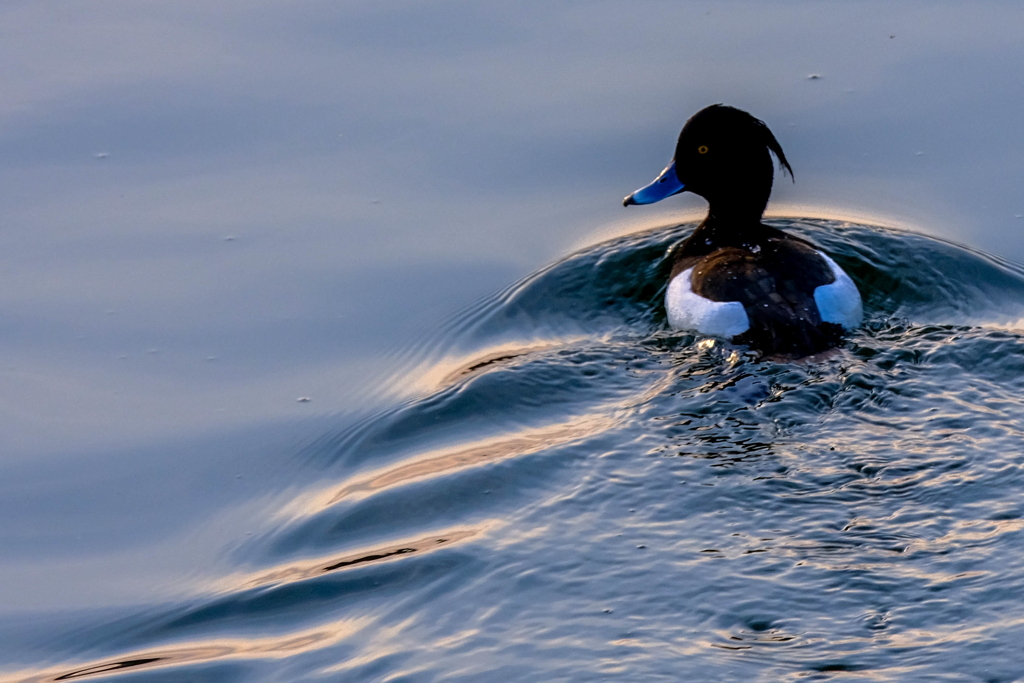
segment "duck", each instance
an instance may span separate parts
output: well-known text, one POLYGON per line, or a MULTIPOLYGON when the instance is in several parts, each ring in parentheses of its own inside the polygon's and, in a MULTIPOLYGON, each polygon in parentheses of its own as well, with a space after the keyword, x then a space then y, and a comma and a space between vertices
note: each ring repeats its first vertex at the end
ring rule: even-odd
POLYGON ((775 171, 772 153, 792 180, 794 173, 777 139, 762 120, 741 109, 716 103, 697 112, 682 127, 671 163, 650 183, 624 198, 624 206, 652 204, 685 191, 699 195, 708 202, 708 214, 690 236, 672 247, 667 256, 670 266, 665 305, 669 326, 751 347, 767 356, 797 359, 821 353, 840 345, 845 333, 859 326, 864 315, 861 296, 853 280, 829 255, 807 240, 790 234, 761 221, 772 190, 775 171))

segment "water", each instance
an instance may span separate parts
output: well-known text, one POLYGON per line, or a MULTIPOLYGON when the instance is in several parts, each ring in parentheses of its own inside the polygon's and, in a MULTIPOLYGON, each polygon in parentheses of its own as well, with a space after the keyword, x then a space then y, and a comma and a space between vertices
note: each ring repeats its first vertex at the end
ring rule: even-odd
POLYGON ((0 487, 0 680, 52 678, 175 680, 659 679, 830 677, 1012 679, 1016 630, 1013 440, 1020 278, 1024 139, 1019 134, 1020 7, 1014 2, 644 2, 552 0, 504 6, 410 0, 285 3, 105 0, 86 5, 10 2, 0 5, 0 487), (767 121, 793 164, 797 182, 777 181, 770 212, 840 220, 793 227, 834 251, 867 292, 872 317, 841 354, 811 365, 774 365, 663 329, 660 254, 704 203, 686 194, 645 210, 623 210, 620 199, 664 167, 685 117, 715 101, 741 106, 767 121))
POLYGON ((913 233, 841 221, 775 218, 773 224, 819 243, 853 276, 864 294, 867 321, 836 354, 814 363, 764 361, 748 350, 666 329, 662 307, 667 249, 695 227, 685 223, 620 237, 581 250, 465 310, 400 359, 402 377, 418 376, 418 391, 383 408, 336 419, 313 440, 280 456, 290 465, 268 476, 260 494, 233 492, 235 515, 211 514, 203 523, 240 532, 219 542, 222 567, 192 576, 187 588, 161 601, 4 620, 0 632, 19 651, 1 680, 552 680, 950 680, 1013 681, 1024 677, 1018 646, 1024 630, 1022 562, 1021 439, 1024 423, 1024 335, 1017 322, 1024 302, 1024 269, 976 251, 913 233))

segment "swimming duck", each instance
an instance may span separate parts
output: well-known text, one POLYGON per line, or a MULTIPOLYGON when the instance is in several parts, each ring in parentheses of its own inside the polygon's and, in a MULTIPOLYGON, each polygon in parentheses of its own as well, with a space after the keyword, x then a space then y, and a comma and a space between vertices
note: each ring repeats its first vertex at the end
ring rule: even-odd
POLYGON ((773 184, 772 152, 792 179, 793 172, 778 142, 764 122, 739 109, 720 104, 705 107, 690 118, 681 131, 673 160, 652 183, 625 197, 624 206, 653 203, 688 190, 708 200, 708 215, 691 236, 673 247, 669 255, 672 264, 665 302, 670 326, 745 344, 772 356, 803 357, 837 346, 844 331, 858 326, 862 318, 861 296, 851 278, 826 254, 807 241, 760 222, 773 184))

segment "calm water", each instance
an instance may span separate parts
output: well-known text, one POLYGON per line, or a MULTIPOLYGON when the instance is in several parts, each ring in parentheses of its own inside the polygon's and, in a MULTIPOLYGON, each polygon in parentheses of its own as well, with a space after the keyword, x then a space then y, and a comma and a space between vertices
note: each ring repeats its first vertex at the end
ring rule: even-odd
POLYGON ((416 396, 375 412, 336 419, 315 441, 292 450, 273 490, 237 504, 247 510, 246 533, 223 543, 225 572, 193 581, 191 593, 153 604, 67 614, 60 620, 8 619, 1 628, 27 667, 9 667, 4 680, 333 680, 799 680, 1019 680, 1024 674, 1018 646, 1024 634, 1023 506, 1024 331, 1007 317, 1024 303, 1024 270, 956 245, 911 233, 836 221, 775 219, 774 224, 816 241, 853 275, 866 297, 867 324, 827 361, 803 364, 769 363, 730 346, 667 330, 662 309, 666 249, 694 228, 687 223, 621 237, 577 252, 468 309, 400 362, 429 369, 416 396))
POLYGON ((1018 659, 1017 409, 1022 303, 1024 139, 1020 3, 776 1, 522 2, 509 7, 456 2, 108 0, 77 4, 12 0, 0 12, 0 679, 281 680, 653 680, 758 678, 1016 680, 1018 659), (796 183, 778 182, 770 209, 778 215, 831 217, 791 225, 835 254, 864 290, 871 319, 836 356, 808 365, 776 365, 666 330, 660 305, 664 252, 703 202, 687 195, 648 209, 623 210, 620 199, 664 167, 684 118, 713 101, 741 106, 767 121, 795 167, 796 183))

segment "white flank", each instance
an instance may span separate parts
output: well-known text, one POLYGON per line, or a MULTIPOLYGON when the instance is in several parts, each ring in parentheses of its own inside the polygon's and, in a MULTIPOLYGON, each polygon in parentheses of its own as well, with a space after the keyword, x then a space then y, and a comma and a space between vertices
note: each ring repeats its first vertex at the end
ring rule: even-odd
POLYGON ((691 282, 692 267, 682 272, 671 280, 667 289, 665 301, 669 323, 673 328, 691 330, 707 335, 729 339, 747 331, 750 326, 749 319, 741 302, 716 302, 697 295, 692 291, 691 282))
POLYGON ((851 329, 859 325, 863 316, 863 308, 860 294, 851 278, 826 254, 817 252, 823 257, 830 267, 835 278, 833 283, 817 287, 814 292, 814 297, 820 317, 823 321, 841 325, 845 328, 851 329))

